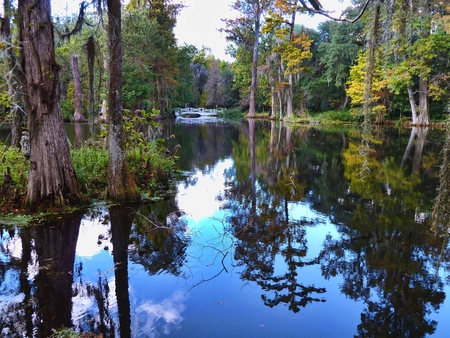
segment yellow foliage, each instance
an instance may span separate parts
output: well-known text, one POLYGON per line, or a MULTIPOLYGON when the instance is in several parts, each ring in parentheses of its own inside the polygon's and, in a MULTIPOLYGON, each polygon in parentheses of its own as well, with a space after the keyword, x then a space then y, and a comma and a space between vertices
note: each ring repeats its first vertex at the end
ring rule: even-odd
MULTIPOLYGON (((367 56, 365 52, 360 52, 357 57, 354 64, 350 70, 350 76, 347 85, 347 95, 351 98, 352 106, 359 106, 364 104, 364 91, 366 75, 367 56)), ((387 83, 386 70, 377 65, 374 71, 372 87, 373 99, 373 103, 381 102, 384 95, 386 95, 388 81, 387 83)), ((378 113, 381 108, 381 104, 376 105, 378 113)), ((387 109, 383 105, 383 110, 387 109)))

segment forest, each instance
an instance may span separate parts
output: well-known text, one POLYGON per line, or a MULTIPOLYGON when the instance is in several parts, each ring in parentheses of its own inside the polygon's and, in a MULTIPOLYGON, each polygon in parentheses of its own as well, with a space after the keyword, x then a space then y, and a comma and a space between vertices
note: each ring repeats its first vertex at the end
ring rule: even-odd
MULTIPOLYGON (((371 104, 378 120, 408 118, 424 123, 445 118, 448 99, 449 5, 439 1, 356 1, 336 20, 330 19, 320 24, 317 30, 302 26, 299 14, 309 11, 315 15, 328 14, 332 9, 308 6, 301 1, 237 1, 234 7, 242 15, 236 19, 227 21, 225 32, 229 41, 228 52, 234 59, 232 63, 216 59, 207 46, 200 48, 190 45, 178 46, 173 31, 184 5, 171 0, 130 1, 122 10, 123 66, 123 104, 126 109, 158 110, 165 115, 174 108, 188 106, 237 108, 245 112, 249 111, 255 41, 257 40, 255 107, 257 112, 289 117, 324 111, 350 108, 356 112, 363 105, 366 76, 369 65, 371 76, 371 104), (423 109, 426 113, 423 121, 417 117, 423 109), (253 13, 255 3, 259 6, 258 13, 253 13), (260 32, 255 31, 257 20, 260 32)), ((90 3, 82 1, 80 12, 70 17, 51 17, 55 30, 55 47, 56 61, 60 66, 61 105, 64 119, 73 120, 75 108, 86 118, 96 118, 105 110, 107 97, 108 63, 107 19, 90 3), (81 91, 77 93, 77 81, 81 82, 81 91)), ((2 116, 6 114, 10 105, 7 77, 3 75, 1 89, 2 116)), ((12 46, 17 45, 15 19, 12 23, 12 46)), ((8 74, 8 57, 2 59, 2 74, 8 74)), ((5 39, 3 50, 6 54, 8 43, 5 39)))
POLYGON ((218 107, 237 110, 250 117, 261 116, 288 121, 308 121, 316 114, 327 111, 343 114, 353 120, 381 124, 387 121, 405 122, 415 126, 425 126, 437 121, 445 121, 448 112, 449 92, 450 5, 445 2, 429 0, 357 0, 340 15, 316 0, 305 1, 271 0, 237 0, 232 6, 240 15, 235 19, 227 19, 223 30, 229 43, 228 54, 235 60, 231 62, 216 59, 207 46, 178 45, 174 30, 178 16, 185 6, 182 2, 167 0, 133 0, 124 5, 118 0, 80 2, 79 12, 69 17, 52 17, 50 0, 41 1, 19 0, 16 8, 11 0, 4 0, 1 22, 2 56, 0 67, 0 95, 1 119, 12 124, 12 144, 19 147, 24 124, 30 141, 30 171, 24 204, 32 209, 39 205, 61 205, 80 202, 79 188, 62 127, 64 122, 109 121, 108 170, 108 198, 115 200, 135 200, 141 198, 126 159, 128 142, 124 117, 151 114, 152 118, 170 116, 174 108, 187 106, 218 107), (320 15, 329 18, 315 30, 302 25, 299 14, 320 15))

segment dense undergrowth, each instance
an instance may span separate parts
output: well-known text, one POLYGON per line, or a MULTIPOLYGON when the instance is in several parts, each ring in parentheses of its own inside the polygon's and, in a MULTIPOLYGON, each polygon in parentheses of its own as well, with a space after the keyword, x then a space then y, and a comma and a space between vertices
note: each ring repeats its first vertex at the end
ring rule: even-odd
MULTIPOLYGON (((180 148, 173 135, 167 139, 155 137, 149 139, 148 134, 154 135, 159 128, 149 117, 150 116, 132 116, 127 118, 124 126, 127 137, 127 158, 131 173, 141 192, 142 198, 151 198, 169 189, 171 179, 176 169, 176 155, 180 148)), ((96 200, 106 200, 108 185, 108 162, 107 135, 102 135, 97 141, 87 140, 81 147, 71 150, 71 155, 75 172, 80 190, 85 200, 92 202, 96 200)), ((0 214, 19 212, 21 205, 21 200, 26 192, 29 163, 26 158, 19 149, 0 144, 0 214)))

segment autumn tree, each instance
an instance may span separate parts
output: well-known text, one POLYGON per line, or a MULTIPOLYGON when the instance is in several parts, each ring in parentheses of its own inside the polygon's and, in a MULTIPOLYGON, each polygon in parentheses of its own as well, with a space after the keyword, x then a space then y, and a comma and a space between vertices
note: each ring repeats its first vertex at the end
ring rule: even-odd
POLYGON ((295 31, 295 27, 296 16, 299 6, 297 1, 292 3, 287 1, 277 1, 275 5, 275 10, 268 19, 263 31, 275 33, 276 44, 273 48, 273 52, 278 54, 280 58, 280 67, 282 79, 276 86, 284 88, 286 99, 286 118, 291 118, 293 114, 293 94, 294 76, 298 77, 304 72, 308 70, 307 66, 304 63, 305 60, 312 57, 310 50, 312 42, 309 38, 309 34, 305 31, 295 31), (284 18, 289 16, 289 21, 284 18))
POLYGON ((51 11, 50 0, 44 0, 37 2, 33 0, 19 0, 18 5, 19 31, 19 40, 21 44, 21 63, 24 80, 24 98, 25 110, 28 115, 28 124, 30 144, 30 168, 25 206, 34 209, 50 206, 60 207, 70 203, 75 203, 79 201, 79 191, 75 175, 64 128, 60 104, 59 67, 55 60, 54 43, 54 31, 51 19, 51 11))
POLYGON ((448 72, 447 67, 438 69, 439 59, 444 58, 447 64, 450 37, 439 23, 442 13, 445 13, 445 5, 441 2, 413 0, 409 1, 401 1, 393 8, 386 8, 387 13, 393 17, 391 28, 394 35, 386 42, 389 52, 387 56, 395 61, 392 65, 389 77, 390 86, 396 94, 404 93, 405 87, 409 101, 412 117, 412 124, 417 125, 426 125, 430 123, 430 99, 436 96, 444 86, 448 87, 448 72))

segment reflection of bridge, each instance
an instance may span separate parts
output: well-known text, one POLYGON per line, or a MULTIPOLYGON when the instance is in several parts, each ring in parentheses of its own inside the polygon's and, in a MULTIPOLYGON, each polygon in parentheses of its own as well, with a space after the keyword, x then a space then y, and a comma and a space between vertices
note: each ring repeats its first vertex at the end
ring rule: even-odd
POLYGON ((176 108, 175 111, 175 116, 178 117, 208 117, 217 116, 218 114, 224 112, 222 108, 211 109, 203 108, 176 108))

